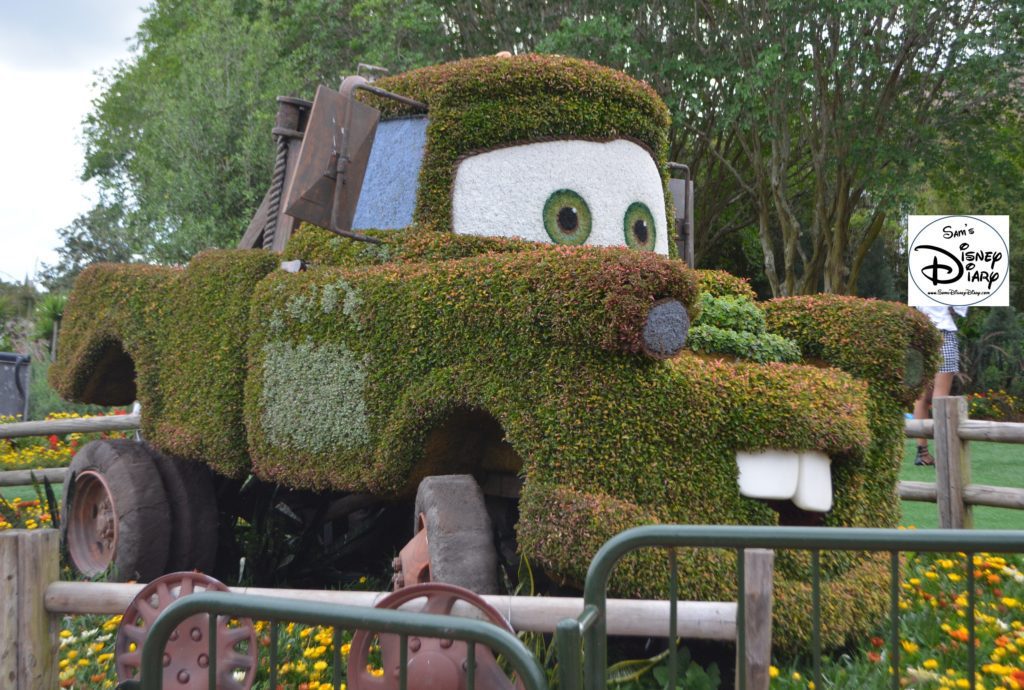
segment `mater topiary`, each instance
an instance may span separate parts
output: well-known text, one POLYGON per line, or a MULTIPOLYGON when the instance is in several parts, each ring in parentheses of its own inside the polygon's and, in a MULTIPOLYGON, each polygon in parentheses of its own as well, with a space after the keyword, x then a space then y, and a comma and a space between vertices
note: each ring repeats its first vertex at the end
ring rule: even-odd
MULTIPOLYGON (((387 501, 411 496, 424 475, 472 472, 479 477, 516 473, 523 479, 516 532, 520 551, 557 579, 579 585, 597 545, 627 526, 658 522, 776 525, 805 522, 839 526, 895 526, 898 512, 895 484, 902 446, 902 409, 935 369, 937 334, 927 321, 903 305, 825 296, 776 300, 763 304, 765 331, 798 343, 801 364, 707 361, 686 350, 665 361, 645 356, 644 324, 656 306, 673 300, 697 318, 701 293, 752 299, 747 282, 720 272, 691 270, 682 263, 650 252, 589 246, 569 247, 440 232, 452 228, 451 194, 457 160, 473 151, 554 137, 636 140, 652 151, 662 177, 665 172, 668 113, 649 88, 616 72, 575 59, 530 56, 470 60, 380 80, 380 86, 430 103, 430 118, 413 228, 373 232, 382 245, 357 244, 308 226, 292 237, 285 258, 304 260, 308 269, 296 274, 274 269, 281 257, 251 250, 202 253, 185 270, 136 266, 92 268, 82 275, 70 300, 53 382, 66 396, 115 404, 142 399, 145 433, 159 449, 202 461, 224 475, 256 477, 301 489, 368 493, 387 501), (785 501, 770 503, 740 494, 737 454, 770 451, 829 455, 830 510, 810 514, 785 501), (917 358, 917 377, 904 376, 904 362, 917 358)), ((826 643, 837 644, 865 630, 882 609, 879 560, 827 553, 823 558, 826 643)), ((790 648, 808 638, 807 558, 778 555, 776 642, 790 648)), ((687 551, 679 556, 686 597, 734 599, 734 553, 687 551)), ((660 596, 667 572, 654 553, 638 556, 616 570, 613 593, 660 596)), ((391 101, 378 103, 388 116, 402 114, 391 101)))
MULTIPOLYGON (((672 210, 668 188, 667 147, 670 118, 667 108, 651 87, 620 72, 580 59, 530 54, 513 58, 485 57, 427 67, 379 80, 376 85, 426 103, 430 109, 430 126, 427 133, 428 156, 424 159, 414 219, 423 229, 451 231, 451 192, 456 163, 461 156, 510 144, 541 141, 547 138, 570 138, 606 141, 626 136, 636 140, 652 152, 662 176, 669 218, 672 210)), ((364 98, 380 109, 385 117, 411 113, 399 103, 367 94, 364 98)))

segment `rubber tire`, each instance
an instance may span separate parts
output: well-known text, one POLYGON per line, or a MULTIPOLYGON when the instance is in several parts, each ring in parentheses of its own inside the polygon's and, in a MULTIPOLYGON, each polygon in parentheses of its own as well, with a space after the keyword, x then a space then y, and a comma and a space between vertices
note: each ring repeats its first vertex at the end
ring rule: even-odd
POLYGON ((418 515, 423 514, 428 535, 431 581, 458 585, 479 594, 493 594, 498 592, 498 561, 491 522, 485 504, 482 490, 471 475, 439 475, 425 478, 419 485, 415 502, 414 533, 419 531, 418 515))
MULTIPOLYGON (((72 478, 82 471, 91 470, 101 474, 107 483, 117 511, 118 531, 117 549, 106 579, 113 581, 148 581, 164 573, 169 552, 170 536, 170 512, 164 487, 152 456, 142 443, 127 439, 93 441, 82 447, 73 458, 65 481, 62 502, 62 516, 70 517, 67 503, 72 478)), ((67 523, 66 519, 61 526, 61 535, 66 544, 67 523)))
POLYGON ((146 449, 150 454, 159 473, 167 496, 170 515, 170 546, 165 572, 176 572, 196 570, 206 573, 212 573, 216 562, 218 537, 218 514, 216 497, 209 471, 205 466, 179 457, 165 454, 146 444, 146 449))

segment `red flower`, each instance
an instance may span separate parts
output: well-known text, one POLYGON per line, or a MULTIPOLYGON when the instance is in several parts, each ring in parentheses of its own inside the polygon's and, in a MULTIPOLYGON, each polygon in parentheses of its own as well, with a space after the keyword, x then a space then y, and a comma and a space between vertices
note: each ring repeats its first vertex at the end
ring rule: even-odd
POLYGON ((875 636, 870 639, 871 645, 876 648, 880 648, 884 646, 885 642, 881 637, 875 636))
POLYGON ((872 663, 877 663, 882 659, 879 653, 872 651, 867 654, 868 660, 872 663))
POLYGON ((50 435, 48 441, 49 439, 49 444, 51 449, 56 449, 58 445, 59 441, 58 437, 55 435, 50 435))

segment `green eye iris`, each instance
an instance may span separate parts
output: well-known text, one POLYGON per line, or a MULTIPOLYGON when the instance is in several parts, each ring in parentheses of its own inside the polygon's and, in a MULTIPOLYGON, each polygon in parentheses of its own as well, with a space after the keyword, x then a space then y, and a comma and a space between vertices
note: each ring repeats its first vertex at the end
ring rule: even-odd
POLYGON ((583 244, 588 239, 592 228, 592 220, 590 210, 584 199, 577 192, 567 189, 563 189, 552 193, 545 203, 543 211, 544 226, 551 239, 557 244, 578 245, 583 244))
POLYGON ((630 248, 651 251, 655 250, 656 233, 653 215, 648 207, 643 202, 634 202, 628 208, 624 217, 624 230, 625 242, 630 248))

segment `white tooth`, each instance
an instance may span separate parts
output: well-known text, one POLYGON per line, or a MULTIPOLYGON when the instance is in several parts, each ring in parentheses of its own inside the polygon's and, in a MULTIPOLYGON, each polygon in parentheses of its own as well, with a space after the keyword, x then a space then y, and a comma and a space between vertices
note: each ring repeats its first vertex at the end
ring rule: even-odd
POLYGON ((769 450, 757 453, 736 452, 736 460, 739 470, 738 484, 741 495, 752 498, 775 500, 784 500, 792 498, 797 491, 800 472, 800 463, 798 454, 794 452, 773 450, 769 450))
POLYGON ((830 466, 831 460, 827 455, 816 451, 805 451, 800 454, 798 487, 793 497, 793 503, 802 510, 818 512, 826 512, 831 509, 833 501, 830 466))

